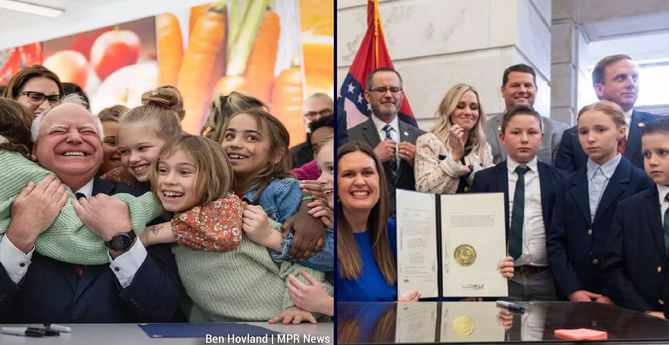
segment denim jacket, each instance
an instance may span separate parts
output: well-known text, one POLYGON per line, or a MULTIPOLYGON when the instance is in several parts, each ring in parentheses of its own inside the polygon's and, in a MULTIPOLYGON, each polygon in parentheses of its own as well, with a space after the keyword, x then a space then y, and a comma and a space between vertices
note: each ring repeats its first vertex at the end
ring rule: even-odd
MULTIPOLYGON (((269 218, 280 223, 285 223, 287 219, 295 215, 299 209, 302 198, 302 191, 299 186, 300 182, 292 178, 277 180, 272 181, 266 189, 261 194, 256 205, 261 206, 269 218)), ((334 269, 334 232, 330 229, 326 229, 326 237, 323 249, 305 261, 300 263, 304 266, 323 272, 332 272, 334 269)), ((274 259, 279 260, 286 261, 290 260, 289 253, 292 246, 294 236, 294 232, 291 228, 289 235, 282 240, 282 252, 270 250, 270 254, 274 259)), ((258 191, 251 191, 244 194, 242 199, 251 205, 258 191)))

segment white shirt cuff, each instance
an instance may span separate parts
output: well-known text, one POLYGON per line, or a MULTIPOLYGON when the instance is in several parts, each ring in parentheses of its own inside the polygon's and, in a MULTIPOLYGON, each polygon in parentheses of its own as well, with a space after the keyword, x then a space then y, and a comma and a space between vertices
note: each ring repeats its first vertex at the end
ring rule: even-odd
POLYGON ((0 262, 4 267, 10 278, 15 284, 19 284, 27 272, 28 268, 31 263, 31 259, 34 251, 34 246, 28 254, 26 254, 14 246, 12 242, 5 236, 0 241, 0 262))
POLYGON ((123 254, 114 259, 108 254, 110 263, 110 267, 117 278, 121 286, 125 289, 132 283, 134 276, 143 263, 147 256, 147 252, 139 237, 137 237, 136 241, 132 248, 123 254))

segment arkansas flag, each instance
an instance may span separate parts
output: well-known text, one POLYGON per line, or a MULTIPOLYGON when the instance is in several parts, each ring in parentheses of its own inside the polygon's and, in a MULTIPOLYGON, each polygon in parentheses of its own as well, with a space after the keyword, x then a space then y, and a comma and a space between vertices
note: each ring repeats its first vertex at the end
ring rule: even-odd
MULTIPOLYGON (((368 119, 371 114, 371 108, 363 95, 366 88, 366 79, 369 73, 380 67, 394 68, 386 47, 377 0, 368 0, 367 8, 368 14, 368 27, 359 49, 347 75, 341 87, 336 104, 346 110, 347 116, 347 127, 350 128, 368 119)), ((403 101, 399 113, 400 120, 404 121, 417 127, 416 120, 411 109, 406 95, 403 90, 403 101)))

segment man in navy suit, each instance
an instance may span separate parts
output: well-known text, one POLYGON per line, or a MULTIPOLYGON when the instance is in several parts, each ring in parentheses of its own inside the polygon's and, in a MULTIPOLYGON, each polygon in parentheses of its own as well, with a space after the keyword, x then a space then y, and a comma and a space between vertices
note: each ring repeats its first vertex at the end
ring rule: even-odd
MULTIPOLYGON (((605 57, 599 61, 592 73, 593 85, 598 98, 616 103, 623 109, 627 128, 626 138, 621 144, 621 152, 635 167, 643 169, 643 158, 641 152, 641 142, 640 129, 649 122, 660 117, 659 115, 638 111, 633 108, 637 99, 639 90, 638 77, 638 68, 629 56, 622 54, 605 57)), ((555 161, 555 166, 571 173, 585 166, 588 158, 579 143, 576 125, 565 132, 559 147, 555 161)))
POLYGON ((396 189, 415 190, 414 164, 415 160, 415 145, 417 138, 425 132, 399 119, 398 115, 403 99, 402 87, 403 83, 400 74, 395 70, 385 67, 380 67, 367 76, 367 90, 365 90, 365 97, 370 105, 373 114, 370 119, 352 128, 348 132, 350 140, 364 142, 373 147, 376 154, 384 165, 389 195, 389 208, 391 217, 395 217, 396 204, 395 199, 396 189))
MULTIPOLYGON (((99 323, 132 322, 169 322, 178 310, 181 287, 174 258, 168 246, 154 246, 145 249, 138 237, 116 250, 109 250, 109 264, 93 266, 77 266, 34 253, 35 238, 49 227, 61 210, 56 205, 65 188, 47 178, 35 187, 26 187, 13 203, 11 223, 4 238, 0 242, 0 322, 25 323, 57 322, 62 323, 94 322, 99 323)), ((101 180, 95 176, 102 161, 103 153, 101 144, 103 135, 100 121, 84 108, 79 96, 67 96, 63 103, 37 117, 33 126, 33 156, 41 166, 57 174, 62 183, 91 202, 81 199, 81 205, 75 204, 75 208, 83 206, 82 219, 89 229, 107 241, 116 235, 132 237, 127 205, 114 198, 96 195, 121 193, 142 194, 141 190, 101 180)))
POLYGON ((605 282, 611 298, 618 306, 644 312, 662 318, 669 317, 669 277, 666 272, 669 266, 669 179, 669 118, 663 118, 647 124, 642 130, 642 150, 644 158, 645 172, 656 182, 651 187, 620 202, 617 208, 611 227, 602 269, 605 282))

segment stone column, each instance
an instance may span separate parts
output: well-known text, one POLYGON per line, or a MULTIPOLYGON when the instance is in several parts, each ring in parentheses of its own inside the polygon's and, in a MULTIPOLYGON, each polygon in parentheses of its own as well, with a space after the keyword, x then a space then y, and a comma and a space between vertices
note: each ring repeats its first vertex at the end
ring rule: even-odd
MULTIPOLYGON (((420 127, 428 131, 434 123, 434 115, 443 96, 454 85, 462 82, 470 84, 479 91, 483 108, 487 114, 503 112, 504 104, 500 91, 503 72, 508 66, 518 63, 525 63, 535 68, 539 90, 535 106, 542 115, 548 116, 550 108, 551 54, 551 0, 451 0, 447 1, 431 0, 381 0, 380 11, 390 55, 397 69, 405 79, 404 88, 420 127)), ((355 56, 366 27, 366 2, 361 0, 338 0, 337 5, 337 79, 339 88, 355 56)))
POLYGON ((589 43, 582 26, 577 23, 576 17, 577 7, 574 0, 557 0, 553 2, 551 72, 553 76, 551 83, 551 117, 559 121, 572 125, 576 125, 576 118, 579 107, 585 102, 578 98, 585 93, 577 91, 593 87, 589 83, 587 66, 588 60, 587 48, 589 43))

